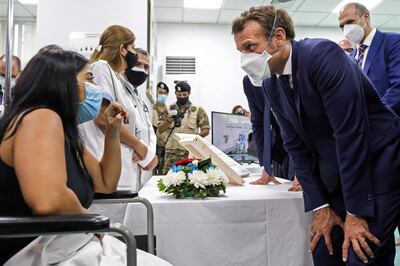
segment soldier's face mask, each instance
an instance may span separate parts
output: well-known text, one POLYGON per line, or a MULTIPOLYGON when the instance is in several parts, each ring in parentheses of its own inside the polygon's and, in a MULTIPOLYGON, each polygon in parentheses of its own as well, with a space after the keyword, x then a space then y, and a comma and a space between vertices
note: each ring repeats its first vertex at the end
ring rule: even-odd
POLYGON ((177 105, 186 105, 189 99, 189 96, 185 97, 178 97, 177 100, 177 105))

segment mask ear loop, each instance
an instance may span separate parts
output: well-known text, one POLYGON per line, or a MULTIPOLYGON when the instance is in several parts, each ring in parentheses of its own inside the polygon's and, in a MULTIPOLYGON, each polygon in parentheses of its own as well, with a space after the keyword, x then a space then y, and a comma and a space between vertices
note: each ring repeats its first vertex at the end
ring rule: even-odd
POLYGON ((362 20, 364 22, 364 26, 361 27, 364 29, 366 25, 365 17, 364 19, 364 13, 360 19, 360 23, 362 20))
POLYGON ((274 16, 273 26, 272 27, 268 40, 267 44, 269 45, 270 41, 272 37, 272 35, 275 30, 276 21, 277 15, 277 11, 274 16))

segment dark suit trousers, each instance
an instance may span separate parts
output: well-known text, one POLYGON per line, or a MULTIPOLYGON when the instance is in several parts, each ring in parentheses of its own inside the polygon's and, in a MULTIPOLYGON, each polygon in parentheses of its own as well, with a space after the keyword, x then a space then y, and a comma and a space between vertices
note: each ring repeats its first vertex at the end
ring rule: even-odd
MULTIPOLYGON (((374 204, 375 211, 374 218, 368 219, 369 229, 381 242, 381 246, 376 246, 368 241, 369 245, 374 253, 375 257, 369 260, 367 265, 382 266, 390 266, 394 265, 395 251, 394 232, 400 221, 400 187, 394 187, 393 191, 374 196, 374 204)), ((313 254, 314 265, 316 266, 365 265, 354 252, 350 247, 348 259, 346 265, 342 260, 342 246, 344 234, 340 227, 335 227, 331 233, 334 250, 334 255, 330 256, 323 239, 320 240, 313 254)), ((380 151, 374 156, 375 167, 373 171, 376 176, 381 176, 386 179, 387 175, 397 176, 400 180, 400 139, 397 139, 380 151)), ((342 197, 340 192, 338 191, 330 195, 330 206, 336 213, 344 219, 346 214, 342 197)))

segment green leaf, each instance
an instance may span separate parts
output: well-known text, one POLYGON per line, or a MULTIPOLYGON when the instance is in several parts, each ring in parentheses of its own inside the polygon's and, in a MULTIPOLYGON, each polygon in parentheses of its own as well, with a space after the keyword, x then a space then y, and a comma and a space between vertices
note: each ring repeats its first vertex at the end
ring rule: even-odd
POLYGON ((157 185, 159 189, 159 191, 163 192, 166 188, 166 186, 164 184, 162 179, 160 179, 157 183, 157 185))

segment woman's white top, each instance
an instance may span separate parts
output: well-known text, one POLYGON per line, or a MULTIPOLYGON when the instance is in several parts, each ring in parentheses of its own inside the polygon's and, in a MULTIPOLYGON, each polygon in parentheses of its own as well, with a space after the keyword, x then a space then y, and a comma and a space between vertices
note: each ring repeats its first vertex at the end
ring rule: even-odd
MULTIPOLYGON (((126 81, 124 77, 113 71, 106 61, 100 60, 91 65, 91 70, 94 76, 94 80, 100 89, 108 92, 112 95, 114 100, 122 104, 126 109, 129 116, 129 124, 123 125, 143 143, 148 146, 148 152, 146 156, 147 157, 137 163, 143 167, 147 166, 155 156, 156 142, 156 138, 149 118, 145 112, 146 107, 142 101, 138 98, 133 89, 133 86, 129 88, 130 83, 126 81)), ((122 168, 120 180, 118 186, 119 189, 139 189, 140 171, 138 165, 132 162, 132 158, 134 154, 134 150, 125 144, 121 144, 122 168)), ((93 153, 96 158, 101 159, 104 149, 104 134, 93 120, 79 125, 86 147, 93 153)))

